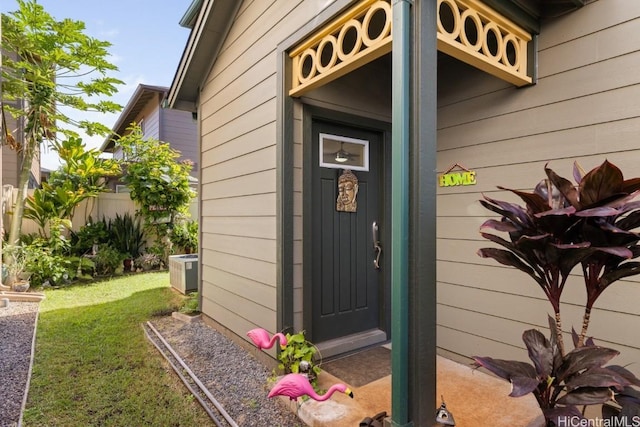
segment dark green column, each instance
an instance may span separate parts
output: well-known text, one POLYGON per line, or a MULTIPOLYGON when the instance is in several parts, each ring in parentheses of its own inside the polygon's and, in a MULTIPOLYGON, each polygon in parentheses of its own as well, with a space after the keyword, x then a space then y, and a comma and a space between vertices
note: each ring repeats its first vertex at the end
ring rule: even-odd
POLYGON ((411 63, 410 59, 411 49, 411 3, 407 0, 393 0, 392 5, 392 33, 393 40, 392 63, 392 110, 391 197, 392 201, 391 214, 391 304, 392 366, 392 398, 391 421, 393 427, 411 426, 409 413, 408 350, 409 343, 408 326, 409 315, 408 306, 409 284, 408 276, 409 234, 409 161, 411 103, 411 63))
POLYGON ((437 4, 436 0, 415 0, 414 5, 412 67, 413 80, 411 125, 410 164, 409 277, 409 412, 415 427, 433 426, 435 421, 436 399, 436 199, 437 179, 436 175, 437 135, 436 127, 437 103, 437 4))

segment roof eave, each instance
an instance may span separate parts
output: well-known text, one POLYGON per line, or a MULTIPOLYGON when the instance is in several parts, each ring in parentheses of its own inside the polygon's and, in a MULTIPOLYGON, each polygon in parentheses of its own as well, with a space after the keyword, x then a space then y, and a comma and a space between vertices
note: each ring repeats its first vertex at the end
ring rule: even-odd
POLYGON ((169 89, 165 86, 157 86, 153 85, 139 84, 115 123, 112 128, 112 132, 107 137, 100 148, 100 152, 108 152, 113 149, 114 141, 114 137, 118 137, 122 132, 127 127, 131 124, 128 118, 131 113, 141 100, 144 94, 153 92, 165 95, 169 89))
POLYGON ((231 26, 234 17, 241 3, 236 0, 202 0, 197 18, 191 32, 172 82, 168 96, 168 106, 171 108, 195 112, 197 108, 197 100, 200 86, 212 67, 231 26))
POLYGON ((497 11, 510 19, 531 33, 536 34, 540 34, 540 28, 541 20, 550 18, 554 18, 564 14, 572 12, 582 7, 586 4, 587 0, 483 0, 483 2, 497 11))
POLYGON ((203 0, 192 0, 192 1, 187 10, 179 22, 179 25, 186 28, 193 28, 197 17, 203 2, 203 0))

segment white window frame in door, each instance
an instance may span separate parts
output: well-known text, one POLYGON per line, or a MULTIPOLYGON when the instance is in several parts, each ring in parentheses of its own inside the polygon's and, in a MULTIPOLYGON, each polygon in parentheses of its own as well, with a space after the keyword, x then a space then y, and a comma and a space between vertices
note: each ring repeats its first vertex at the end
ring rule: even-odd
MULTIPOLYGON (((347 169, 359 171, 369 171, 369 141, 367 140, 352 138, 344 136, 324 133, 319 133, 319 167, 341 169, 347 169), (352 162, 344 163, 338 162, 337 160, 329 162, 324 161, 325 147, 325 143, 329 141, 340 143, 340 148, 345 144, 350 144, 353 150, 354 146, 362 146, 357 149, 359 157, 363 159, 357 164, 353 164, 352 162)), ((336 150, 335 145, 332 150, 336 150)))

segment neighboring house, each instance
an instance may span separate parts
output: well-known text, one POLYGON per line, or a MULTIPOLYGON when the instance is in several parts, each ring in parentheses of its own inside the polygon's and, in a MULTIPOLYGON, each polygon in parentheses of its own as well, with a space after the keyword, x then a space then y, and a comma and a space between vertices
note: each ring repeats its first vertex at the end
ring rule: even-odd
MULTIPOLYGON (((5 112, 6 129, 12 135, 16 145, 14 147, 6 146, 3 149, 2 164, 2 185, 9 185, 17 187, 19 177, 22 154, 15 150, 16 146, 21 146, 24 142, 24 138, 23 125, 24 119, 21 118, 17 120, 12 117, 8 112, 5 112)), ((33 161, 31 171, 28 187, 31 189, 39 187, 41 181, 40 160, 40 153, 37 152, 33 161)), ((15 105, 16 101, 11 103, 15 105)), ((47 142, 42 143, 47 145, 47 142)), ((41 144, 41 149, 44 147, 41 144)))
MULTIPOLYGON (((198 152, 197 123, 192 113, 188 112, 163 108, 163 102, 168 91, 167 87, 139 84, 134 93, 117 120, 112 129, 112 134, 107 137, 100 150, 112 154, 114 159, 123 159, 122 149, 118 144, 118 138, 128 133, 127 129, 134 123, 140 125, 144 138, 154 138, 169 143, 171 147, 181 153, 179 160, 191 160, 194 164, 190 175, 195 178, 198 174, 198 152)), ((117 191, 123 188, 121 182, 113 179, 108 182, 113 191, 117 191)))
MULTIPOLYGON (((4 122, 0 126, 2 133, 2 143, 0 159, 0 174, 2 186, 2 211, 0 223, 2 231, 5 232, 4 226, 7 225, 7 234, 11 220, 11 216, 5 214, 13 210, 13 201, 17 190, 22 159, 22 153, 17 150, 24 143, 23 118, 15 119, 6 111, 4 113, 4 122), (5 132, 11 135, 9 138, 5 132)), ((28 184, 28 189, 34 189, 40 187, 42 176, 40 157, 43 145, 41 145, 40 150, 36 150, 32 164, 28 184)), ((15 105, 22 101, 12 102, 15 105)))
MULTIPOLYGON (((478 256, 477 249, 491 245, 479 235, 479 227, 491 214, 478 203, 484 194, 519 203, 497 185, 529 191, 543 176, 546 162, 562 176, 570 176, 574 159, 588 170, 609 159, 631 177, 639 176, 640 53, 636 39, 640 31, 640 3, 623 0, 492 0, 392 1, 276 1, 196 0, 183 20, 193 28, 169 93, 169 106, 195 113, 199 119, 201 299, 204 317, 240 337, 256 326, 272 331, 304 329, 325 357, 391 339, 395 356, 410 371, 408 400, 434 402, 434 352, 468 363, 471 355, 524 359, 522 331, 535 326, 546 332, 550 304, 527 275, 478 256), (337 212, 338 183, 345 163, 358 177, 357 212, 337 212), (438 187, 438 176, 457 164, 477 172, 474 186, 438 187), (392 22, 412 23, 413 33, 391 27, 391 9, 408 14, 392 22), (411 233, 396 235, 408 226, 411 233)), ((593 313, 590 331, 599 344, 623 350, 616 363, 625 364, 640 360, 640 340, 631 331, 640 328, 640 282, 632 277, 607 292, 593 313)), ((576 276, 566 289, 564 327, 579 329, 585 290, 576 276)), ((430 406, 410 405, 412 411, 433 411, 430 406)), ((638 364, 629 367, 640 375, 638 364)))
MULTIPOLYGON (((24 134, 25 118, 21 117, 17 119, 12 116, 8 111, 4 111, 3 121, 1 126, 7 126, 4 130, 13 137, 13 143, 9 145, 9 141, 5 141, 5 134, 2 138, 2 143, 8 146, 3 148, 2 165, 2 185, 10 185, 16 188, 18 183, 21 164, 21 155, 18 151, 24 142, 24 134)), ((40 152, 48 142, 43 142, 40 147, 40 150, 36 150, 36 153, 32 163, 31 172, 28 187, 29 189, 38 188, 40 184, 41 173, 40 152)), ((0 94, 0 100, 1 100, 12 107, 21 109, 25 108, 26 100, 21 99, 10 101, 4 101, 0 94)), ((7 54, 15 60, 18 56, 14 53, 7 54)))

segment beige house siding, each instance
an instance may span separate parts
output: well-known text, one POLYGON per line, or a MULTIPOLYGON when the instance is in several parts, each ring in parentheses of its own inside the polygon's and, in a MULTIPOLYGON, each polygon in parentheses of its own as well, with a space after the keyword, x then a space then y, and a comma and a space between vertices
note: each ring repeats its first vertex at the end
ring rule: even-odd
POLYGON ((321 5, 311 2, 281 0, 272 2, 243 2, 200 95, 201 139, 201 181, 203 274, 202 311, 240 336, 244 336, 247 330, 259 326, 275 332, 277 319, 276 287, 276 97, 277 45, 299 27, 319 13, 321 5))
POLYGON ((293 316, 294 330, 298 331, 303 329, 303 211, 302 207, 303 193, 303 122, 304 111, 303 105, 300 101, 294 102, 293 115, 294 119, 293 130, 293 136, 294 148, 293 152, 294 172, 293 182, 294 198, 294 212, 293 237, 294 243, 293 248, 294 252, 293 281, 293 316))
MULTIPOLYGON (((444 353, 455 356, 488 355, 496 357, 523 358, 521 335, 523 330, 535 327, 547 330, 546 313, 553 312, 543 293, 527 275, 475 255, 479 248, 493 245, 479 236, 478 227, 491 213, 478 203, 483 194, 503 200, 521 202, 506 192, 497 190, 496 185, 530 191, 543 176, 546 162, 560 175, 572 178, 572 161, 577 160, 587 171, 607 159, 619 166, 628 177, 640 176, 638 136, 640 132, 640 53, 635 35, 640 32, 640 3, 621 0, 600 0, 554 22, 543 24, 539 41, 539 80, 536 86, 517 89, 457 62, 448 62, 440 72, 438 107, 438 171, 443 173, 451 164, 459 163, 477 172, 477 186, 440 188, 438 194, 437 256, 438 260, 438 345, 444 353)), ((589 332, 602 345, 618 348, 623 353, 615 361, 622 364, 640 360, 640 343, 633 331, 640 327, 640 312, 635 301, 640 300, 640 284, 636 278, 617 282, 599 298, 592 316, 589 332)), ((581 328, 582 306, 586 298, 581 276, 575 275, 567 286, 562 307, 564 328, 581 328)), ((632 365, 631 369, 640 374, 640 367, 632 365)))

